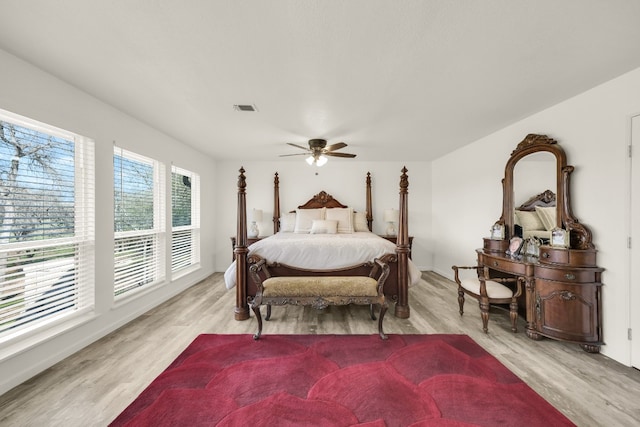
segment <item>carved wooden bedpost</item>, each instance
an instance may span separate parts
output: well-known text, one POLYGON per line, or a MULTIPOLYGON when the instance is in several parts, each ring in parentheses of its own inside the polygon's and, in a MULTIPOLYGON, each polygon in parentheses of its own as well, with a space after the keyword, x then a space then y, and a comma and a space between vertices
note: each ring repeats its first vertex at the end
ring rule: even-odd
POLYGON ((242 166, 239 171, 238 184, 237 207, 237 226, 236 245, 234 249, 236 260, 236 297, 235 320, 245 320, 249 318, 249 309, 247 301, 247 255, 248 251, 247 246, 246 206, 246 179, 244 174, 245 170, 242 166))
POLYGON ((371 184, 371 176, 370 172, 367 172, 366 183, 366 213, 365 211, 369 231, 372 231, 373 216, 372 211, 372 207, 371 184))
POLYGON ((410 310, 408 302, 408 286, 409 282, 408 267, 408 255, 410 251, 408 227, 408 187, 409 185, 407 172, 407 168, 403 167, 400 180, 399 215, 399 222, 396 251, 398 258, 398 300, 395 307, 395 316, 401 318, 410 318, 410 310))
POLYGON ((277 171, 274 177, 274 207, 273 216, 274 230, 274 234, 280 230, 280 218, 281 214, 280 214, 279 191, 279 179, 277 171))

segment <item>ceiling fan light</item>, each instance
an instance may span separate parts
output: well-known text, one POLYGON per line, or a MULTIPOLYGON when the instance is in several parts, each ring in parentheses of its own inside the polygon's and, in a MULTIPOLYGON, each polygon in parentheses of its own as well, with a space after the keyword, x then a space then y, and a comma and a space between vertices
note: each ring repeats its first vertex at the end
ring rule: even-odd
POLYGON ((314 163, 315 159, 313 156, 310 156, 305 159, 308 164, 311 165, 314 163))
POLYGON ((317 160, 316 162, 318 167, 320 167, 327 163, 328 159, 329 158, 323 155, 320 155, 317 160))

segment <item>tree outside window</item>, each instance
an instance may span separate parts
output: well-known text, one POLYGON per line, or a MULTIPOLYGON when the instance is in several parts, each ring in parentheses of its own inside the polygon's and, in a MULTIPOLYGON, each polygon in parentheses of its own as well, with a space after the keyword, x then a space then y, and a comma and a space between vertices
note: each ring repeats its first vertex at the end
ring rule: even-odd
POLYGON ((0 338, 8 331, 76 311, 93 304, 91 284, 84 282, 86 269, 93 265, 92 251, 93 245, 93 194, 86 189, 92 187, 93 177, 76 172, 78 164, 86 165, 86 172, 93 170, 93 145, 82 138, 5 112, 0 112, 0 199, 0 338))
POLYGON ((186 268, 199 264, 200 260, 200 217, 199 213, 200 207, 199 203, 200 181, 198 174, 172 165, 172 176, 171 180, 172 188, 172 238, 171 269, 173 273, 185 271, 186 268))

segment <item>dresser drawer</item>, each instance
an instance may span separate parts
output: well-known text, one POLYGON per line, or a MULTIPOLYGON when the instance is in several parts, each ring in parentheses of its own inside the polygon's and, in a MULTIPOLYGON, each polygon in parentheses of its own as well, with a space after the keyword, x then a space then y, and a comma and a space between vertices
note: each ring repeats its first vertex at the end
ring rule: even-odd
POLYGON ((502 258, 489 257, 485 257, 484 262, 487 267, 516 275, 520 275, 524 276, 527 275, 526 270, 527 265, 516 261, 512 261, 508 259, 502 258))
POLYGON ((501 254, 505 254, 508 248, 509 244, 509 240, 497 240, 486 238, 484 238, 483 247, 485 252, 501 254))
POLYGON ((584 250, 561 248, 542 245, 540 249, 539 259, 541 264, 556 264, 573 266, 578 267, 596 267, 596 251, 592 249, 588 249, 584 250))
POLYGON ((540 265, 536 266, 534 274, 536 278, 551 280, 560 282, 577 283, 586 283, 599 282, 601 269, 597 268, 581 268, 577 269, 559 268, 547 267, 540 265))

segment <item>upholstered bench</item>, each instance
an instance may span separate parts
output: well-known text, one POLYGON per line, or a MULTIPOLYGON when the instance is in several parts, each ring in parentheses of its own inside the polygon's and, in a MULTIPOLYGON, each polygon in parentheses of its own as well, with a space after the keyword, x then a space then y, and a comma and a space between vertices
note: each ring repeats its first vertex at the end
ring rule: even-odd
POLYGON ((371 317, 375 320, 373 312, 373 304, 381 306, 378 322, 378 331, 381 339, 388 339, 383 330, 383 320, 388 306, 383 292, 384 284, 389 274, 389 265, 377 259, 370 263, 371 269, 369 276, 288 276, 272 277, 269 271, 267 261, 263 259, 249 268, 250 275, 257 289, 256 295, 249 298, 249 303, 256 316, 258 323, 258 332, 253 336, 256 340, 260 338, 262 331, 262 318, 260 310, 260 305, 267 305, 268 309, 266 320, 270 318, 270 305, 309 305, 320 310, 331 305, 345 305, 349 304, 370 305, 371 309, 371 317))

